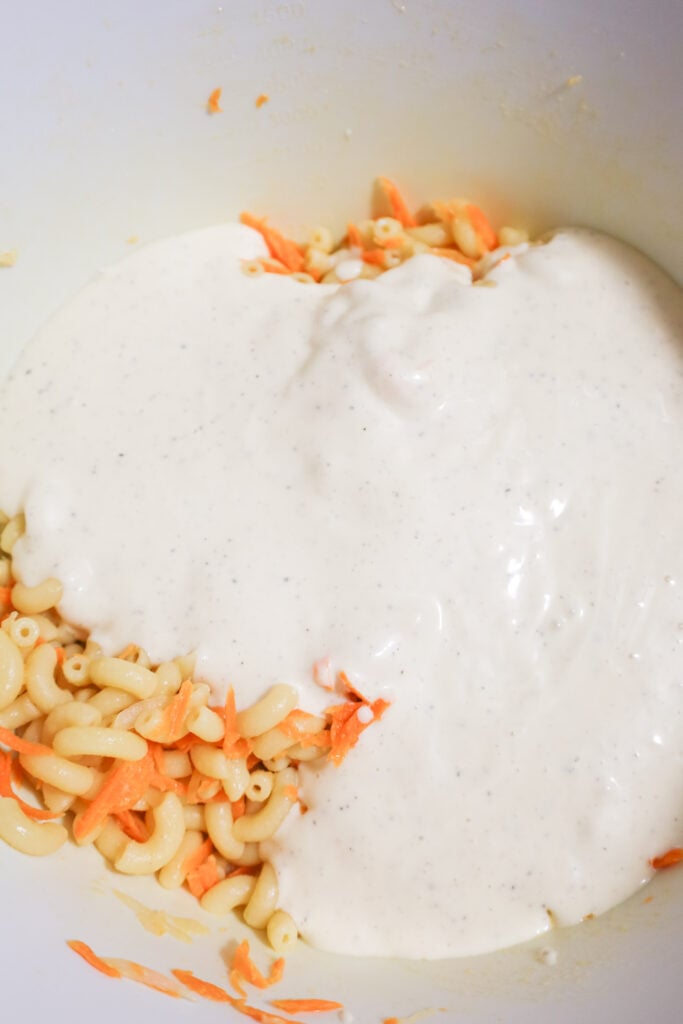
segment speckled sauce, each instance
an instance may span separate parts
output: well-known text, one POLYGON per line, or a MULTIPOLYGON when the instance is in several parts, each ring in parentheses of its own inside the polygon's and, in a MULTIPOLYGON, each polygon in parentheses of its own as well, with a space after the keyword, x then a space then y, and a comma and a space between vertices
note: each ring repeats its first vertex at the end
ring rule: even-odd
POLYGON ((247 279, 238 262, 263 253, 261 239, 246 228, 226 225, 155 244, 100 275, 45 327, 13 372, 0 407, 0 501, 8 512, 26 509, 27 533, 14 550, 20 574, 29 584, 53 574, 66 584, 61 610, 112 652, 134 640, 158 660, 197 647, 200 670, 220 694, 230 681, 244 705, 280 680, 298 686, 302 706, 318 711, 330 698, 312 683, 311 663, 326 656, 368 695, 393 701, 381 722, 369 728, 341 766, 301 767, 301 787, 309 814, 293 813, 265 851, 277 868, 282 899, 308 940, 324 949, 358 954, 436 957, 481 952, 524 940, 549 928, 549 909, 561 925, 601 912, 625 898, 651 875, 648 858, 683 840, 683 474, 683 300, 668 276, 632 250, 597 233, 568 229, 504 262, 473 288, 466 269, 423 255, 373 281, 315 288, 277 277, 247 279))

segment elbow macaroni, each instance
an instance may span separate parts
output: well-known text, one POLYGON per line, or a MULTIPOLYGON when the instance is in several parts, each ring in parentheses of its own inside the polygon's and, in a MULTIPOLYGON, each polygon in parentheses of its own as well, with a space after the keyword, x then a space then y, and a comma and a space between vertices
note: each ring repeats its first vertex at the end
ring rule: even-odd
POLYGON ((23 685, 24 663, 20 652, 15 643, 4 631, 0 630, 0 710, 4 710, 13 704, 20 694, 23 685))
POLYGON ((151 811, 154 827, 152 834, 146 842, 140 843, 132 840, 128 842, 115 862, 115 868, 123 873, 136 875, 152 874, 163 868, 176 854, 185 833, 185 824, 181 801, 175 793, 167 792, 158 806, 151 811))
POLYGON ((14 799, 0 797, 0 838, 20 852, 33 856, 44 856, 55 852, 66 842, 68 835, 67 831, 63 826, 53 822, 37 823, 27 816, 14 799))
MULTIPOLYGON (((285 684, 274 685, 258 702, 236 714, 237 734, 246 739, 249 756, 231 757, 223 750, 225 722, 223 709, 211 707, 209 686, 192 682, 194 655, 152 666, 143 649, 130 644, 117 658, 103 653, 97 644, 65 623, 54 609, 62 594, 56 580, 46 580, 36 588, 14 582, 0 622, 0 727, 22 731, 24 741, 42 746, 14 755, 52 813, 72 817, 73 837, 79 846, 92 844, 116 871, 132 875, 156 874, 160 886, 171 889, 185 885, 191 858, 208 840, 213 851, 210 888, 197 893, 204 910, 221 915, 242 906, 246 923, 255 928, 266 928, 272 947, 280 952, 297 939, 296 924, 278 905, 279 884, 272 864, 263 861, 260 844, 276 832, 296 800, 297 762, 326 754, 326 749, 304 747, 278 726, 297 705, 297 690, 285 684), (93 817, 90 809, 114 769, 149 758, 154 767, 146 790, 108 813, 93 817), (166 718, 184 679, 192 681, 190 696, 181 698, 184 715, 166 718), (81 824, 89 812, 87 831, 81 824)), ((36 857, 60 849, 69 834, 62 823, 33 821, 11 796, 0 798, 0 840, 36 857)), ((327 728, 325 719, 310 715, 295 720, 304 734, 327 728)), ((1 534, 9 551, 20 534, 21 520, 9 520, 1 534)), ((6 577, 12 582, 10 557, 6 577)), ((192 872, 193 886, 202 873, 192 872)))

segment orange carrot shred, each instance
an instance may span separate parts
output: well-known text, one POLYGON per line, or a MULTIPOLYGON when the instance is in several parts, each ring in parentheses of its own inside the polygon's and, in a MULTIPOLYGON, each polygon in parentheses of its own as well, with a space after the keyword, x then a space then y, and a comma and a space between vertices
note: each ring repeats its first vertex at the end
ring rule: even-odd
POLYGON ((364 263, 379 266, 383 266, 385 262, 385 250, 382 248, 375 248, 370 250, 366 250, 361 253, 361 258, 364 263))
POLYGON ((334 1001, 319 999, 283 999, 279 1000, 271 1000, 271 1005, 288 1013, 305 1013, 326 1012, 334 1010, 340 1010, 344 1008, 342 1003, 334 1001))
POLYGON ((222 879, 222 875, 219 871, 215 855, 210 854, 204 862, 187 876, 187 884, 191 893, 199 900, 202 896, 222 879))
POLYGON ((259 971, 249 954, 249 942, 245 940, 239 944, 235 951, 230 972, 230 982, 240 995, 245 995, 241 982, 245 981, 258 988, 265 989, 279 982, 283 976, 285 963, 284 958, 279 958, 272 964, 269 975, 267 978, 259 971))
POLYGON ((35 756, 53 756, 54 752, 51 747, 38 743, 34 743, 23 739, 17 736, 10 730, 0 726, 0 742, 6 746, 20 754, 35 756))
POLYGON ((245 1000, 237 1000, 235 1004, 235 1008, 239 1013, 261 1024, 301 1024, 292 1018, 286 1018, 276 1015, 264 1010, 246 1004, 245 1000))
POLYGON ((193 851, 184 859, 181 870, 186 876, 198 869, 207 859, 213 850, 213 844, 210 838, 207 838, 193 851))
POLYGON ((178 692, 172 699, 163 711, 159 723, 154 729, 150 730, 149 739, 160 742, 173 742, 183 736, 187 731, 184 724, 193 690, 192 683, 189 679, 183 682, 178 692))
POLYGON ((120 970, 108 964, 94 953, 94 951, 85 943, 79 940, 67 940, 67 945, 76 953, 80 956, 92 967, 109 977, 118 978, 122 977, 120 970))
POLYGON ((255 99, 255 106, 260 109, 264 104, 268 102, 270 98, 268 94, 262 93, 255 99))
POLYGON ((325 657, 317 660, 314 664, 312 672, 314 681, 316 685, 330 692, 333 692, 334 687, 331 681, 331 662, 329 657, 325 657))
POLYGON ((195 769, 192 773, 186 791, 186 802, 193 805, 199 803, 199 787, 206 777, 195 769))
POLYGON ((162 792, 172 791, 180 796, 185 796, 187 791, 187 786, 181 781, 176 779, 172 779, 166 775, 155 770, 151 774, 149 783, 151 787, 162 792))
POLYGON ((326 713, 332 720, 330 729, 331 749, 328 758, 337 765, 341 764, 348 752, 355 746, 363 731, 372 723, 379 720, 389 706, 388 702, 378 698, 371 705, 366 699, 358 701, 356 700, 326 708, 326 713), (372 717, 365 723, 358 718, 358 712, 361 707, 368 707, 372 713, 372 717))
POLYGON ((168 745, 169 746, 178 751, 187 752, 195 745, 202 742, 199 737, 194 735, 193 733, 188 733, 177 741, 168 745))
POLYGON ((380 187, 388 199, 392 214, 404 227, 412 227, 416 226, 416 221, 410 212, 408 207, 403 197, 398 188, 392 181, 385 177, 379 177, 378 180, 380 187))
POLYGON ((683 848, 672 848, 662 855, 654 858, 650 862, 651 866, 656 870, 661 870, 675 865, 683 861, 683 848))
POLYGON ((240 217, 240 222, 258 231, 264 239, 268 247, 271 257, 282 262, 291 272, 298 272, 303 270, 305 261, 298 245, 293 241, 284 237, 281 233, 267 225, 265 219, 260 219, 247 212, 241 212, 240 217))
POLYGON ((205 999, 217 1002, 226 1002, 234 1005, 237 1001, 224 989, 216 985, 196 977, 191 970, 172 969, 171 973, 174 977, 194 993, 205 999))
POLYGON ((237 716, 234 691, 230 686, 227 691, 224 710, 225 730, 223 745, 223 751, 229 759, 241 759, 248 756, 249 750, 249 743, 240 735, 237 725, 237 716))
POLYGON ((235 821, 246 813, 246 800, 244 796, 242 796, 237 801, 231 802, 231 808, 233 821, 235 821))
POLYGON ((363 239, 359 228, 353 223, 349 223, 347 226, 347 238, 349 246, 363 249, 364 247, 363 239))
POLYGON ((144 795, 155 773, 153 754, 149 749, 145 756, 137 762, 119 762, 114 765, 99 792, 81 815, 75 820, 73 828, 76 839, 83 839, 103 821, 110 814, 128 810, 144 795))
POLYGON ((297 801, 299 797, 299 793, 297 785, 288 785, 283 788, 282 792, 285 797, 289 799, 293 802, 297 801))
POLYGON ((389 1017, 391 1018, 387 1018, 383 1019, 382 1024, 400 1024, 400 1022, 399 1018, 395 1017, 389 1017))
POLYGON ((14 799, 25 814, 32 819, 38 821, 48 821, 62 816, 62 812, 52 812, 35 807, 27 803, 14 793, 12 786, 12 776, 14 769, 14 765, 18 765, 18 762, 14 762, 10 754, 0 750, 0 797, 10 798, 14 799))
POLYGON ((486 216, 480 208, 473 204, 467 204, 465 208, 469 220, 483 245, 488 251, 496 248, 498 243, 496 233, 486 216))
POLYGON ((365 696, 352 684, 348 676, 344 671, 340 671, 337 676, 337 681, 340 687, 360 702, 367 703, 365 696))
POLYGON ((137 842, 144 843, 149 837, 148 832, 144 822, 133 812, 128 810, 115 813, 115 817, 126 836, 137 842))
POLYGON ((222 88, 216 88, 211 93, 207 102, 207 109, 210 114, 214 114, 222 112, 222 108, 220 105, 220 101, 222 93, 222 88))
POLYGON ((2 586, 0 589, 0 604, 7 605, 12 605, 11 596, 12 592, 12 588, 8 586, 2 586))

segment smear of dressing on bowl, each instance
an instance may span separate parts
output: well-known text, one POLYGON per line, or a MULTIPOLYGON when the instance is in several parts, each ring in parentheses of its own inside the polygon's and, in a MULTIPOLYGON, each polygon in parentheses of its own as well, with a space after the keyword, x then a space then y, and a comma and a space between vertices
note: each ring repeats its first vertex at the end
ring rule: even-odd
POLYGON ((436 957, 482 952, 526 939, 549 928, 549 909, 561 925, 606 910, 649 878, 648 858, 681 840, 683 717, 683 300, 666 275, 633 250, 583 229, 559 232, 548 244, 523 250, 488 274, 495 287, 471 287, 468 270, 423 255, 371 282, 318 288, 275 277, 247 279, 238 260, 264 254, 261 238, 245 227, 228 225, 157 243, 101 274, 53 319, 24 354, 1 398, 0 499, 9 513, 25 508, 28 530, 13 552, 22 578, 30 584, 55 575, 66 584, 61 612, 86 627, 110 654, 133 640, 158 660, 198 647, 200 672, 220 692, 231 681, 244 705, 279 680, 297 685, 303 706, 317 711, 330 701, 311 681, 312 662, 327 655, 370 697, 387 696, 393 705, 339 767, 301 768, 305 817, 294 812, 265 851, 279 871, 281 899, 312 944, 354 954, 436 957))

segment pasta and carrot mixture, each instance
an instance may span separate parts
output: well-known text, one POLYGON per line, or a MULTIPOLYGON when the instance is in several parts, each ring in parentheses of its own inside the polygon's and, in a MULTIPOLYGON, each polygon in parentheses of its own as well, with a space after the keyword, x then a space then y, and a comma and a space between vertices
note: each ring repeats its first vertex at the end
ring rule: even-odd
MULTIPOLYGON (((78 845, 94 845, 115 870, 130 875, 156 874, 163 888, 186 887, 209 913, 224 914, 241 907, 246 924, 265 931, 272 948, 284 951, 297 937, 296 923, 279 903, 277 877, 271 864, 262 860, 259 844, 270 838, 297 804, 299 814, 307 813, 297 788, 297 765, 324 757, 338 767, 368 727, 381 719, 389 704, 380 698, 370 703, 341 671, 334 679, 324 658, 313 667, 314 681, 330 692, 330 704, 322 716, 297 708, 297 689, 278 682, 255 704, 238 712, 232 688, 223 706, 212 705, 210 686, 195 680, 192 654, 153 666, 144 651, 132 643, 114 657, 105 655, 85 632, 64 621, 57 610, 63 589, 55 578, 31 588, 14 578, 11 551, 25 528, 22 515, 0 521, 0 838, 21 852, 39 856, 57 851, 69 838, 78 845), (42 801, 40 807, 18 795, 26 787, 42 801)), ((415 254, 429 252, 475 269, 478 260, 499 244, 526 242, 526 233, 507 227, 496 233, 481 210, 467 201, 433 204, 414 217, 395 185, 384 177, 378 180, 382 216, 349 224, 345 238, 337 245, 327 228, 314 229, 306 245, 297 244, 248 212, 240 220, 259 231, 268 245, 269 258, 243 263, 245 274, 290 274, 305 282, 343 283, 355 276, 373 278, 415 254)), ((209 109, 219 110, 220 90, 214 90, 209 109)))
MULTIPOLYGON (((94 845, 112 867, 125 875, 156 875, 163 888, 187 888, 207 912, 224 915, 239 907, 248 926, 264 930, 274 951, 283 952, 297 939, 297 925, 280 902, 275 869, 262 857, 260 844, 272 837, 290 813, 307 813, 299 794, 297 769, 300 763, 326 759, 338 768, 369 726, 380 721, 390 705, 383 699, 367 700, 342 671, 333 676, 325 658, 312 667, 315 682, 330 693, 327 709, 317 716, 298 707, 298 690, 278 681, 252 706, 239 709, 232 688, 223 704, 215 705, 210 687, 195 677, 192 654, 153 665, 143 649, 132 643, 112 658, 59 614, 62 585, 52 578, 33 588, 14 578, 12 549, 24 530, 22 516, 0 521, 0 839, 30 856, 54 853, 70 839, 78 845, 94 845)), ((246 275, 287 274, 303 282, 341 284, 359 278, 374 278, 415 255, 428 253, 470 268, 474 284, 486 284, 485 272, 510 254, 495 250, 528 242, 527 232, 509 226, 495 230, 479 207, 466 200, 432 203, 414 215, 391 180, 378 179, 379 216, 349 224, 343 238, 336 242, 328 228, 316 228, 301 246, 250 213, 242 213, 242 222, 262 234, 269 256, 242 262, 246 275)), ((261 986, 263 981, 243 950, 230 975, 239 1000, 183 971, 174 972, 178 981, 206 998, 225 1000, 250 1015, 240 978, 261 986)), ((169 979, 158 981, 136 965, 101 960, 80 942, 71 947, 110 977, 130 976, 174 995, 169 979)), ((289 1012, 313 1012, 339 1005, 323 1000, 279 1000, 273 1006, 289 1012)), ((656 870, 679 862, 683 853, 675 848, 650 861, 656 870)), ((210 110, 219 111, 220 90, 209 100, 210 110)))
POLYGON ((93 845, 119 873, 134 875, 154 874, 165 889, 186 886, 205 910, 220 915, 242 906, 245 923, 265 931, 272 948, 283 951, 297 938, 296 924, 278 902, 278 882, 271 864, 262 861, 258 845, 272 836, 295 806, 306 812, 297 790, 297 765, 325 757, 338 767, 368 727, 381 718, 389 705, 382 699, 367 701, 342 672, 328 682, 323 662, 313 667, 315 679, 330 692, 330 704, 324 715, 312 715, 298 708, 295 688, 278 683, 253 705, 238 712, 232 688, 223 706, 212 706, 210 687, 194 680, 192 655, 152 666, 142 649, 132 644, 115 657, 106 657, 84 633, 66 623, 56 610, 61 594, 61 584, 51 579, 34 588, 13 580, 11 551, 23 528, 18 517, 5 522, 0 539, 2 566, 0 649, 0 837, 21 852, 37 856, 55 852, 71 837, 77 845, 93 845), (18 795, 24 783, 43 800, 40 809, 18 795))

